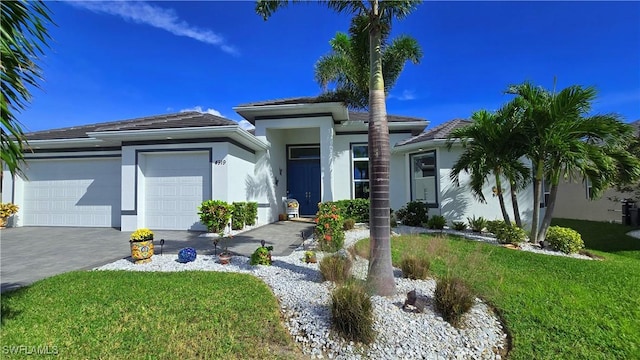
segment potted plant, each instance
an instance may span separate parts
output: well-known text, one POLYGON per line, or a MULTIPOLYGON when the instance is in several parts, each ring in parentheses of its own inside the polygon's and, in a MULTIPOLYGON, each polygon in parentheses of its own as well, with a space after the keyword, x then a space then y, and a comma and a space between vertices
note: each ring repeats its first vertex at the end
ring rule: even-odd
POLYGON ((303 261, 306 263, 316 263, 317 261, 316 253, 313 251, 305 251, 303 261))
POLYGON ((2 228, 6 227, 8 220, 8 218, 18 212, 19 208, 18 206, 12 203, 0 203, 0 228, 2 228))
POLYGON ((150 262, 154 252, 154 247, 153 242, 154 234, 150 229, 146 228, 140 228, 133 232, 130 237, 131 255, 133 259, 136 264, 140 264, 150 262))
POLYGON ((220 262, 223 265, 225 265, 229 263, 231 258, 232 258, 232 253, 227 250, 229 249, 225 248, 225 250, 219 254, 218 255, 220 262))

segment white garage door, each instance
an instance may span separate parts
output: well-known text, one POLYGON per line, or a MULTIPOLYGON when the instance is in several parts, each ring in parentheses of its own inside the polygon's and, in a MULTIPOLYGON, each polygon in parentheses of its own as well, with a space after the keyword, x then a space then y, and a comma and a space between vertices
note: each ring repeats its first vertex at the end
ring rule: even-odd
POLYGON ((94 227, 120 227, 121 173, 121 158, 93 158, 88 159, 35 160, 28 162, 26 173, 28 179, 24 184, 24 204, 20 212, 23 217, 23 226, 71 226, 94 227))
POLYGON ((165 230, 207 230, 200 222, 196 209, 203 201, 210 198, 211 179, 210 174, 209 154, 204 152, 200 153, 186 152, 182 153, 154 153, 144 154, 142 167, 144 178, 144 208, 145 226, 152 229, 165 230))

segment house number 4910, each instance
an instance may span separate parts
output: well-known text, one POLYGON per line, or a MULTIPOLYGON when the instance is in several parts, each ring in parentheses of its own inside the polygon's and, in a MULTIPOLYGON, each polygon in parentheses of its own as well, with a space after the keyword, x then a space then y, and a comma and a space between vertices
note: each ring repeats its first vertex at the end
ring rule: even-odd
POLYGON ((216 160, 214 161, 214 165, 224 165, 226 164, 226 160, 222 159, 224 160, 216 160))

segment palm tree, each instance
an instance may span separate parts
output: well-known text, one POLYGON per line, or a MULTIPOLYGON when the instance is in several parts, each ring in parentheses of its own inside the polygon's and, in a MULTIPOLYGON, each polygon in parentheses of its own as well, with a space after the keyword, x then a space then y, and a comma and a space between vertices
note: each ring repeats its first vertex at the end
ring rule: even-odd
MULTIPOLYGON (((321 57, 315 65, 315 78, 325 92, 319 97, 327 99, 342 101, 350 108, 357 109, 368 109, 370 68, 369 67, 368 18, 361 15, 353 18, 348 35, 339 31, 330 42, 332 52, 321 57), (335 90, 328 90, 328 85, 333 82, 336 86, 335 90)), ((402 35, 394 39, 388 44, 388 29, 384 29, 381 36, 382 50, 382 64, 385 92, 388 96, 390 90, 395 84, 407 61, 418 64, 423 55, 420 47, 416 40, 410 36, 402 35)))
MULTIPOLYGON (((510 115, 513 110, 512 105, 508 105, 493 113, 485 110, 476 111, 472 116, 473 122, 469 125, 453 130, 447 140, 447 145, 450 150, 455 140, 460 140, 464 151, 452 168, 449 176, 456 185, 460 185, 459 176, 462 170, 470 174, 470 187, 475 198, 482 202, 487 202, 483 193, 483 188, 489 177, 493 175, 495 183, 494 193, 498 198, 504 221, 510 226, 511 222, 505 205, 503 193, 503 176, 508 177, 511 188, 512 194, 516 193, 526 179, 530 171, 519 159, 516 143, 522 141, 517 131, 517 124, 510 115)), ((514 203, 514 213, 518 212, 517 197, 514 203)))
POLYGON ((527 154, 534 168, 534 202, 531 241, 543 241, 552 218, 560 179, 578 174, 589 180, 592 186, 592 196, 597 197, 607 188, 616 182, 615 176, 631 181, 640 177, 640 161, 627 151, 624 147, 633 136, 633 129, 628 125, 621 122, 619 117, 615 114, 587 116, 596 97, 596 90, 592 87, 570 86, 557 93, 548 91, 526 82, 519 85, 511 86, 506 92, 517 95, 523 107, 523 124, 528 140, 526 144, 527 154), (549 198, 544 219, 538 228, 541 185, 543 180, 548 180, 551 186, 549 198))
POLYGON ((0 128, 0 163, 5 163, 12 174, 20 171, 20 164, 23 159, 23 152, 26 142, 21 125, 15 114, 24 109, 30 100, 30 94, 28 86, 39 87, 38 81, 41 77, 41 70, 36 63, 40 55, 44 54, 44 48, 50 38, 45 25, 51 22, 49 10, 43 1, 1 1, 1 17, 0 21, 2 32, 0 43, 0 53, 2 60, 0 64, 1 72, 1 96, 0 107, 2 128, 0 128))
MULTIPOLYGON (((421 1, 415 0, 401 0, 385 1, 379 0, 357 1, 345 1, 334 0, 321 2, 339 13, 350 13, 356 16, 363 15, 368 18, 369 42, 369 62, 370 66, 369 83, 369 119, 368 142, 370 161, 371 186, 370 199, 370 261, 367 281, 374 292, 379 295, 390 295, 395 293, 395 284, 391 262, 390 233, 389 167, 390 158, 389 132, 386 114, 385 89, 382 66, 382 33, 390 28, 393 19, 402 19, 409 15, 421 1)), ((288 1, 257 0, 256 12, 266 20, 279 8, 288 5, 288 1)))

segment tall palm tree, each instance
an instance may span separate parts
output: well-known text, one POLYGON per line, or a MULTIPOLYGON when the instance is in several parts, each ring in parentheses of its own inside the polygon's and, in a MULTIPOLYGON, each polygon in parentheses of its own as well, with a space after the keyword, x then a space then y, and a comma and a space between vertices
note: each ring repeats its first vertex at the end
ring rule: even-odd
POLYGON ((633 136, 633 129, 628 125, 621 122, 619 117, 615 114, 587 116, 596 97, 596 91, 594 87, 570 86, 555 94, 527 82, 512 86, 506 92, 517 95, 523 106, 524 127, 527 134, 527 155, 530 159, 534 168, 534 202, 531 241, 543 241, 552 218, 560 179, 577 174, 589 180, 592 186, 592 196, 598 196, 616 181, 615 176, 630 180, 640 178, 640 161, 627 151, 624 147, 633 136), (544 218, 538 228, 541 185, 543 180, 548 180, 550 184, 550 193, 544 218))
POLYGON ((0 43, 1 68, 1 90, 0 111, 1 115, 0 142, 0 163, 5 163, 12 174, 19 172, 26 141, 21 124, 15 115, 25 108, 30 100, 30 92, 28 86, 39 87, 38 81, 41 77, 41 70, 36 62, 40 56, 44 54, 44 50, 50 38, 46 26, 51 21, 49 9, 43 1, 32 1, 20 0, 18 1, 4 1, 0 2, 1 12, 0 22, 2 31, 0 43))
MULTIPOLYGON (((368 17, 370 78, 369 82, 369 119, 368 142, 370 162, 371 185, 370 200, 370 226, 371 244, 369 269, 367 281, 374 292, 379 295, 390 295, 395 293, 395 284, 391 262, 390 235, 389 167, 390 159, 389 131, 386 114, 385 91, 382 62, 382 33, 390 28, 393 19, 402 19, 409 15, 421 1, 415 0, 399 0, 387 1, 379 0, 357 1, 344 1, 334 0, 321 2, 338 13, 349 13, 355 16, 362 15, 368 17)), ((266 20, 279 8, 288 5, 288 1, 257 0, 256 12, 266 20)))
MULTIPOLYGON (((517 141, 522 141, 517 132, 517 124, 510 115, 511 107, 508 105, 493 113, 485 110, 476 111, 472 116, 473 122, 469 125, 454 130, 448 138, 447 145, 450 150, 456 140, 460 141, 464 150, 462 154, 453 166, 449 176, 456 185, 460 186, 459 175, 464 171, 470 174, 470 186, 473 194, 480 202, 487 202, 483 193, 483 188, 489 177, 493 176, 495 184, 494 193, 498 198, 504 221, 510 226, 511 222, 505 205, 503 191, 503 177, 508 177, 512 190, 512 194, 516 192, 530 171, 519 159, 518 153, 513 150, 517 141)), ((514 210, 517 210, 517 198, 515 204, 514 210)))
MULTIPOLYGON (((355 109, 368 109, 369 97, 369 44, 368 17, 360 15, 353 18, 348 35, 339 31, 330 42, 332 52, 323 56, 318 60, 315 66, 315 78, 324 91, 320 98, 342 101, 349 107, 355 109), (329 83, 335 84, 335 90, 328 90, 329 83)), ((383 29, 381 37, 383 78, 386 95, 395 84, 407 61, 417 64, 422 57, 422 50, 416 40, 410 36, 402 35, 387 43, 389 34, 387 29, 383 29)))

